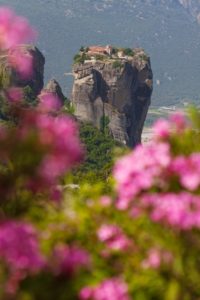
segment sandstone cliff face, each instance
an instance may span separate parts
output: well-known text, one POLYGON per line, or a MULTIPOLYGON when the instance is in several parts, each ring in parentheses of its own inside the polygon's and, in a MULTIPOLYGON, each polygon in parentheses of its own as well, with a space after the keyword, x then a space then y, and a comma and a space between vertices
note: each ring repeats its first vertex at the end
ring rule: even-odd
POLYGON ((104 62, 98 61, 92 61, 74 65, 73 69, 74 77, 74 82, 72 94, 72 101, 75 108, 75 113, 78 119, 90 122, 99 128, 102 118, 108 117, 109 121, 109 128, 114 139, 131 147, 141 142, 141 135, 144 123, 150 103, 153 83, 152 79, 153 77, 149 58, 144 55, 144 53, 138 50, 136 55, 130 59, 122 59, 116 63, 109 59, 104 62))

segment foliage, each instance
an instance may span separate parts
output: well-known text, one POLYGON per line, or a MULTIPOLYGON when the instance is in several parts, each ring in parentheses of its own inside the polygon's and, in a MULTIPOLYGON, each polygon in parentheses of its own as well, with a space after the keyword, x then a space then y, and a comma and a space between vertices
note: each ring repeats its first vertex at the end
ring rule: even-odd
POLYGON ((74 112, 75 110, 71 101, 67 98, 65 98, 63 107, 62 108, 62 112, 67 114, 70 115, 74 116, 74 112))
POLYGON ((119 69, 123 67, 123 65, 120 60, 115 60, 112 65, 114 67, 112 68, 119 69))
POLYGON ((102 55, 95 55, 96 60, 104 61, 106 58, 106 56, 102 55))
POLYGON ((140 55, 139 57, 141 60, 146 62, 147 60, 148 62, 148 56, 145 54, 140 55))
POLYGON ((31 105, 35 105, 37 104, 37 100, 31 87, 29 86, 25 86, 23 89, 23 94, 24 102, 31 105))
POLYGON ((85 146, 85 159, 83 163, 74 171, 74 175, 73 179, 75 183, 79 183, 84 181, 92 182, 96 182, 102 180, 106 180, 110 174, 112 169, 113 161, 113 154, 114 148, 118 145, 113 139, 108 132, 107 128, 108 122, 106 125, 104 131, 100 131, 92 125, 88 123, 80 123, 80 136, 81 140, 85 146))
POLYGON ((86 60, 90 59, 89 58, 89 56, 84 52, 81 54, 76 54, 74 57, 74 64, 83 64, 85 61, 86 60))
POLYGON ((108 124, 109 126, 110 121, 108 116, 103 115, 100 121, 100 130, 105 134, 109 134, 109 129, 108 124))
POLYGON ((130 56, 134 56, 134 51, 130 48, 126 48, 123 50, 124 54, 125 55, 130 56))
POLYGON ((83 46, 81 46, 79 51, 82 52, 84 52, 85 51, 85 47, 83 46))
POLYGON ((73 61, 74 59, 74 64, 78 63, 82 63, 85 61, 82 60, 82 56, 83 55, 77 54, 75 55, 73 61))

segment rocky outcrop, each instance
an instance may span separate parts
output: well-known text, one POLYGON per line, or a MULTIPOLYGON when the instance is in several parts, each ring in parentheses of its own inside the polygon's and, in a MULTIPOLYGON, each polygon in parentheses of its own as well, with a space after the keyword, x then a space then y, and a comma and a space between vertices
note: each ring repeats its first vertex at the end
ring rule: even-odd
POLYGON ((42 89, 44 85, 44 72, 45 58, 38 48, 34 46, 30 45, 23 45, 19 47, 21 47, 22 51, 30 53, 30 54, 33 58, 33 69, 32 73, 30 77, 26 79, 22 79, 21 76, 20 76, 13 71, 12 78, 12 83, 17 86, 22 87, 29 86, 32 90, 34 95, 37 96, 40 92, 42 89))
POLYGON ((30 76, 26 77, 19 74, 17 72, 8 62, 7 57, 7 53, 6 53, 0 57, 0 72, 1 84, 3 88, 7 88, 10 84, 14 86, 21 87, 23 88, 28 86, 31 88, 33 96, 37 96, 39 94, 43 87, 44 83, 43 81, 44 77, 44 69, 45 59, 41 52, 35 46, 29 45, 23 45, 19 47, 21 51, 26 53, 30 53, 30 54, 33 58, 32 68, 32 72, 30 76))
POLYGON ((62 103, 63 104, 64 104, 65 98, 65 97, 59 84, 55 79, 53 79, 49 81, 46 86, 43 90, 43 92, 45 92, 50 93, 59 98, 62 103))
POLYGON ((142 49, 134 49, 135 56, 131 57, 114 60, 109 58, 104 61, 97 61, 93 60, 80 64, 75 64, 73 68, 74 82, 72 93, 72 100, 77 118, 81 120, 90 122, 97 127, 101 126, 103 118, 107 118, 109 129, 114 139, 131 147, 141 142, 141 135, 144 123, 150 103, 153 83, 152 79, 153 77, 149 58, 146 55, 142 49))

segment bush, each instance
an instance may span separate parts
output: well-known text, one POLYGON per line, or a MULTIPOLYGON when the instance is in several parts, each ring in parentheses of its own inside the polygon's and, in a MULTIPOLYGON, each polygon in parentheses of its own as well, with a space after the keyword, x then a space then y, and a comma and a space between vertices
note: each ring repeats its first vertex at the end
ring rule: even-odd
POLYGON ((134 51, 130 48, 126 48, 123 50, 124 54, 124 55, 129 56, 134 56, 134 51))
POLYGON ((80 64, 84 63, 84 60, 83 55, 77 54, 75 55, 73 61, 74 59, 74 64, 77 64, 82 63, 80 64))
POLYGON ((112 65, 113 67, 113 68, 117 69, 121 69, 123 66, 123 65, 119 60, 115 60, 117 61, 114 61, 112 65))

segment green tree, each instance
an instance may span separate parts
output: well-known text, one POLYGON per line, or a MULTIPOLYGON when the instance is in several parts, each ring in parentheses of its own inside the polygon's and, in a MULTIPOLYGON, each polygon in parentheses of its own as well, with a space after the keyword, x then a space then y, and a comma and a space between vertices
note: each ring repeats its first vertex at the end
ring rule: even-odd
POLYGON ((130 48, 125 48, 123 51, 125 55, 130 56, 134 56, 134 51, 130 48))

